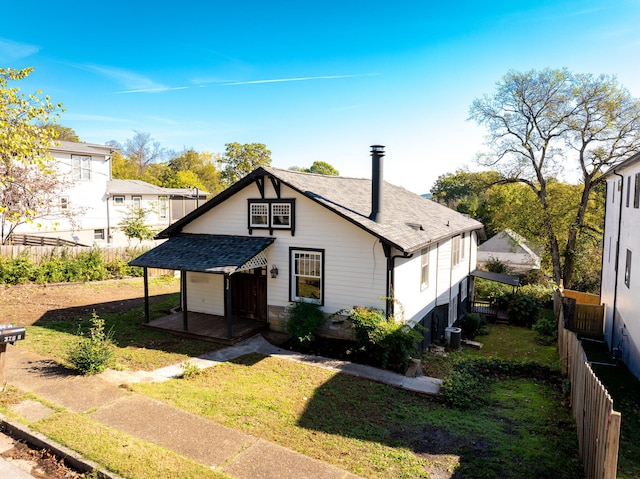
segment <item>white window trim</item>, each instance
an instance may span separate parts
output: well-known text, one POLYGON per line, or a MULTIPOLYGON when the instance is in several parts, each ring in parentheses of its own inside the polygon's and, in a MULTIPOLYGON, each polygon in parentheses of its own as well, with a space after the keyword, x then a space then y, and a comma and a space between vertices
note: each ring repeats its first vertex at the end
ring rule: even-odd
POLYGON ((269 210, 270 212, 269 204, 266 202, 262 203, 256 202, 250 204, 250 218, 249 222, 251 228, 269 228, 269 210), (260 218, 264 217, 265 223, 254 223, 254 218, 260 217, 260 218), (264 208, 264 211, 258 211, 264 208), (255 211, 253 210, 255 206, 255 211))
POLYGON ((79 181, 91 181, 92 177, 91 164, 91 157, 83 155, 71 155, 72 172, 72 176, 74 180, 79 181))
POLYGON ((133 197, 132 195, 132 207, 136 208, 140 209, 142 208, 142 196, 138 195, 134 195, 133 197), (139 203, 137 207, 136 207, 136 203, 138 201, 139 203))
POLYGON ((301 249, 291 248, 290 251, 290 293, 291 301, 296 301, 316 303, 320 305, 324 304, 324 250, 306 249, 301 249), (311 278, 317 280, 319 280, 320 298, 309 298, 296 295, 297 278, 311 278), (314 261, 318 261, 320 270, 318 275, 304 274, 296 273, 296 260, 299 255, 307 255, 317 257, 314 261))
POLYGON ((461 235, 456 235, 451 240, 451 266, 454 267, 462 262, 461 251, 460 253, 461 247, 461 235))
POLYGON ((424 248, 421 252, 421 278, 420 282, 421 292, 429 287, 429 278, 430 252, 429 248, 424 248))
POLYGON ((158 215, 160 219, 167 219, 168 215, 168 197, 163 195, 158 197, 158 215))
POLYGON ((291 229, 292 217, 292 207, 291 203, 285 202, 280 203, 274 202, 270 204, 269 212, 271 216, 270 221, 271 227, 275 229, 291 229), (282 216, 288 218, 288 224, 276 224, 274 220, 275 216, 282 216), (274 210, 278 207, 285 207, 288 211, 284 214, 278 215, 274 214, 274 210))

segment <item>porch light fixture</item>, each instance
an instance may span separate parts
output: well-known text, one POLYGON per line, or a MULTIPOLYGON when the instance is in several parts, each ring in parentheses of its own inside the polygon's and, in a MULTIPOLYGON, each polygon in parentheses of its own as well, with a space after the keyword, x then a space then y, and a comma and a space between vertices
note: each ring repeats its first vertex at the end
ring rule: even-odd
POLYGON ((272 278, 277 278, 279 272, 277 266, 274 264, 271 269, 270 272, 272 278))

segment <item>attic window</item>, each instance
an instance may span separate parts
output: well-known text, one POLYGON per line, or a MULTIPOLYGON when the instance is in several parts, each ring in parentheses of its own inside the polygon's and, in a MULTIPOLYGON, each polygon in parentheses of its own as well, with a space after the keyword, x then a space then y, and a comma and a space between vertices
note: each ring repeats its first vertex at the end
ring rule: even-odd
POLYGON ((295 199, 248 199, 248 223, 249 233, 251 234, 253 229, 268 229, 272 235, 275 229, 286 230, 291 230, 293 235, 295 227, 295 199))
POLYGON ((417 231, 424 231, 424 229, 422 225, 417 223, 406 223, 406 225, 413 229, 417 231))

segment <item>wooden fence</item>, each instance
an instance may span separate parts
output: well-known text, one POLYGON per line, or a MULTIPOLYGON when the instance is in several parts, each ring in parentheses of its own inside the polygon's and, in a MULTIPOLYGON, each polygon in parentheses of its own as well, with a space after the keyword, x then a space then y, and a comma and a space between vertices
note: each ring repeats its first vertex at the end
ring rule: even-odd
MULTIPOLYGON (((72 247, 58 246, 34 246, 12 245, 0 245, 0 257, 16 258, 22 256, 28 257, 32 261, 36 263, 40 263, 54 257, 62 256, 74 258, 83 253, 89 253, 96 249, 100 251, 105 262, 120 260, 128 261, 140 255, 151 248, 147 246, 139 247, 121 247, 105 248, 83 247, 76 246, 72 247)), ((153 277, 173 275, 175 271, 171 270, 148 268, 148 274, 153 277)))
POLYGON ((605 309, 604 304, 601 304, 599 295, 578 292, 572 290, 560 289, 559 293, 562 298, 565 327, 583 336, 596 337, 602 337, 604 331, 605 309))
POLYGON ((576 333, 565 328, 562 294, 557 291, 554 300, 554 310, 559 311, 558 320, 558 346, 562 372, 569 377, 571 384, 571 410, 576 421, 580 456, 583 461, 586 479, 616 479, 621 415, 613 409, 613 399, 592 370, 576 333))

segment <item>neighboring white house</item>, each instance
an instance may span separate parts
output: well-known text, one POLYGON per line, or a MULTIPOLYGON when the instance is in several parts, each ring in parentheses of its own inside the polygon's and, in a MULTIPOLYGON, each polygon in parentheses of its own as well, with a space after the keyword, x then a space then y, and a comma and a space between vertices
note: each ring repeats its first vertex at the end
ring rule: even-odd
POLYGON ((607 185, 604 240, 601 283, 601 300, 605 305, 605 339, 610 349, 616 357, 620 358, 635 375, 640 378, 640 270, 638 266, 640 262, 640 154, 636 154, 605 174, 607 185))
POLYGON ((38 219, 37 223, 19 225, 14 231, 14 235, 30 235, 61 239, 87 245, 127 244, 127 237, 118 229, 118 225, 124 217, 128 206, 141 207, 148 211, 147 224, 151 227, 160 230, 182 217, 206 201, 206 192, 189 189, 163 188, 139 180, 111 180, 111 163, 112 147, 94 144, 59 141, 57 146, 50 148, 50 154, 54 157, 57 174, 64 175, 72 180, 71 186, 60 193, 58 202, 58 211, 38 219), (70 211, 76 214, 67 216, 70 211))
POLYGON ((503 263, 514 273, 522 273, 527 272, 533 269, 540 269, 541 260, 540 256, 533 251, 525 238, 509 229, 505 229, 490 238, 478 247, 478 266, 481 267, 492 261, 498 260, 503 263))
POLYGON ((134 260, 133 265, 181 270, 183 278, 183 300, 187 311, 225 316, 230 325, 234 315, 268 321, 271 329, 281 330, 291 303, 295 301, 316 302, 327 315, 356 306, 376 307, 399 318, 401 304, 406 320, 426 326, 425 344, 444 335, 444 328, 454 323, 467 309, 470 272, 475 269, 478 231, 482 224, 448 208, 382 180, 383 147, 375 146, 373 150, 373 180, 327 176, 270 168, 259 168, 193 212, 164 230, 159 236, 169 240, 134 260))

